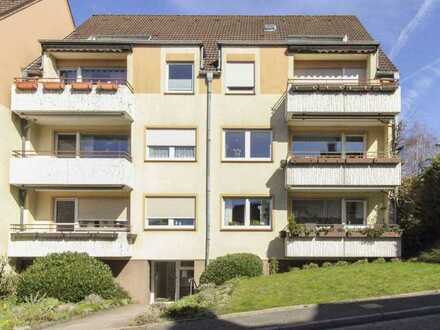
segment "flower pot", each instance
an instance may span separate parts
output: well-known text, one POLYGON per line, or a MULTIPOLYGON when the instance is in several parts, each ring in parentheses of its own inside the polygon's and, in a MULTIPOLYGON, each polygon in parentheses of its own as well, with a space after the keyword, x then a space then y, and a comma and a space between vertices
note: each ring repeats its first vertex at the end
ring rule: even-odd
POLYGON ((37 90, 38 86, 38 84, 37 80, 26 80, 24 81, 16 81, 15 84, 17 89, 20 90, 24 90, 33 91, 37 90))
POLYGON ((43 82, 43 83, 44 90, 52 91, 63 90, 65 86, 63 82, 43 82))
POLYGON ((92 83, 90 82, 72 82, 72 90, 79 91, 90 91, 92 88, 92 83))
POLYGON ((118 87, 118 84, 109 82, 98 82, 97 85, 97 90, 104 91, 117 91, 118 87))

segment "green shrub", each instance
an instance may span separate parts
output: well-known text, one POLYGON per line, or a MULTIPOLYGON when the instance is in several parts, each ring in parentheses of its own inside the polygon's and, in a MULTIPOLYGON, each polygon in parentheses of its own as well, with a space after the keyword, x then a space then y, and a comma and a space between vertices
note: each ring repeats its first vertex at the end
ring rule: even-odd
POLYGON ((386 260, 383 258, 378 258, 374 260, 373 259, 373 263, 386 263, 386 260))
POLYGON ((368 264, 368 262, 369 264, 368 259, 362 259, 358 260, 352 264, 355 265, 368 264))
POLYGON ((14 295, 16 291, 18 280, 18 276, 16 272, 9 266, 8 261, 6 257, 0 257, 0 298, 14 295))
POLYGON ((297 267, 289 267, 289 272, 296 271, 298 271, 302 269, 298 267, 297 267))
POLYGON ((64 302, 78 302, 92 294, 98 295, 105 299, 118 299, 127 298, 126 294, 115 282, 110 269, 106 264, 86 254, 67 252, 69 253, 53 254, 37 259, 27 270, 23 272, 18 283, 17 292, 17 296, 20 301, 25 301, 26 297, 31 297, 37 295, 55 298, 64 302))
POLYGON ((269 264, 269 272, 271 275, 279 272, 279 261, 276 259, 270 259, 269 264))
POLYGON ((202 274, 199 282, 203 284, 210 283, 215 283, 217 286, 235 277, 247 276, 252 277, 262 275, 263 266, 262 265, 262 260, 256 255, 245 253, 239 253, 235 254, 231 254, 224 256, 218 258, 209 263, 206 269, 202 274))
POLYGON ((440 249, 436 248, 435 248, 428 251, 421 253, 418 259, 419 261, 431 263, 440 263, 440 249))
POLYGON ((347 266, 350 264, 346 261, 341 260, 337 262, 336 261, 335 266, 339 267, 342 266, 347 266))
POLYGON ((319 268, 319 265, 315 263, 311 263, 307 264, 304 264, 302 267, 302 269, 314 269, 319 268))
POLYGON ((321 267, 326 268, 332 267, 333 265, 333 263, 326 261, 328 262, 324 262, 321 266, 321 267))

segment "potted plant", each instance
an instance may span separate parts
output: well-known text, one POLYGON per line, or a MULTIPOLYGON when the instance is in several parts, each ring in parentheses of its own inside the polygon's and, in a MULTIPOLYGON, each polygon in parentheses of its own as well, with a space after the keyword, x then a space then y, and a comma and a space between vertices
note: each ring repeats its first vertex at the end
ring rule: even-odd
POLYGON ((90 82, 72 82, 71 87, 72 85, 72 90, 79 91, 90 91, 92 88, 92 83, 90 82))
POLYGON ((38 86, 38 82, 37 79, 17 79, 15 82, 16 88, 19 90, 29 90, 33 91, 37 90, 38 86))
POLYGON ((65 84, 64 86, 64 82, 60 81, 45 81, 44 80, 43 85, 44 90, 53 91, 64 90, 65 84))
POLYGON ((111 91, 113 92, 118 90, 118 84, 114 82, 103 82, 99 81, 97 84, 97 90, 104 91, 111 91))

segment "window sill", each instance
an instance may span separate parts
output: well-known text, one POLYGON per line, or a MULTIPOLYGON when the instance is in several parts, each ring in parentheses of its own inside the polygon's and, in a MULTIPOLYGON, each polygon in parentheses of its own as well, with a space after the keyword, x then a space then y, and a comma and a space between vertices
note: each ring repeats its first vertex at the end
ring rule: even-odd
POLYGON ((226 95, 256 95, 256 92, 254 91, 247 92, 243 91, 237 92, 226 91, 225 94, 226 95))
POLYGON ((238 226, 232 227, 233 226, 229 227, 223 227, 219 230, 222 231, 230 231, 235 232, 235 231, 254 232, 268 232, 273 231, 272 227, 270 226, 260 226, 262 227, 256 226, 252 227, 248 226, 241 226, 243 227, 238 226))
POLYGON ((194 227, 175 227, 157 226, 146 226, 145 228, 144 226, 144 231, 196 231, 196 228, 194 227))
POLYGON ((231 159, 225 158, 220 161, 223 163, 273 163, 273 159, 231 159))
POLYGON ((151 162, 154 163, 197 163, 197 159, 145 159, 144 162, 147 163, 151 162))
POLYGON ((193 91, 166 91, 165 90, 164 95, 195 95, 195 92, 193 91))

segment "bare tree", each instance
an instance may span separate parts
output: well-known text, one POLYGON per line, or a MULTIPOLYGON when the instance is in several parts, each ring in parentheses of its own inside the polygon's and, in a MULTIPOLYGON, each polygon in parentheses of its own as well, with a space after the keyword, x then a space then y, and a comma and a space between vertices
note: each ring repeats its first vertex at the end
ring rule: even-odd
POLYGON ((435 155, 439 152, 438 144, 438 139, 434 134, 431 129, 424 124, 416 121, 411 125, 409 126, 404 123, 399 123, 398 128, 399 136, 398 141, 402 148, 401 156, 403 161, 403 166, 402 170, 404 176, 411 176, 419 174, 428 166, 435 155))

